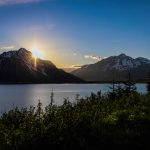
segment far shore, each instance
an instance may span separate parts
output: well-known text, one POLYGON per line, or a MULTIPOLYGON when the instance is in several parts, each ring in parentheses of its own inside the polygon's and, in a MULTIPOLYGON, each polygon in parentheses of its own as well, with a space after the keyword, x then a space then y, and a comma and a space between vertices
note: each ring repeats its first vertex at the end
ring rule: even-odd
MULTIPOLYGON (((92 81, 78 82, 1 82, 0 85, 12 85, 27 84, 119 84, 128 83, 129 81, 125 80, 127 81, 92 81)), ((142 80, 140 81, 132 81, 130 82, 134 82, 136 84, 145 84, 149 82, 148 80, 146 81, 147 80, 143 81, 142 80)))

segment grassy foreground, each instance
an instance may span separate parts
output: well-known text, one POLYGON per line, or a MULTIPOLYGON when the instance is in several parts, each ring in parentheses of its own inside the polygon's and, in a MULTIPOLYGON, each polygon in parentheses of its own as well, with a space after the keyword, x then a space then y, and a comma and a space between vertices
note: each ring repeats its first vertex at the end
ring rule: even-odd
POLYGON ((70 103, 66 98, 62 106, 55 106, 53 103, 53 96, 52 94, 50 103, 47 107, 43 109, 42 104, 39 102, 37 107, 23 108, 16 108, 6 113, 3 113, 0 119, 0 150, 9 150, 44 149, 83 149, 91 150, 106 149, 110 148, 113 149, 129 149, 133 148, 138 149, 150 149, 150 94, 140 94, 134 91, 129 94, 124 91, 117 90, 103 95, 99 92, 96 94, 91 94, 91 96, 84 99, 77 97, 74 103, 70 103))

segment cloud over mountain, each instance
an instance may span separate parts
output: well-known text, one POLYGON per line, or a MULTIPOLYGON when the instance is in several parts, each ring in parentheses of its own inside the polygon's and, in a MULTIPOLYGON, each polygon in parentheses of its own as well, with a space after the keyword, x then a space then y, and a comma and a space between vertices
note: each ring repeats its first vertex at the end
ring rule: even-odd
POLYGON ((101 56, 89 55, 84 55, 84 58, 89 59, 89 58, 95 60, 100 61, 106 58, 106 57, 101 56))

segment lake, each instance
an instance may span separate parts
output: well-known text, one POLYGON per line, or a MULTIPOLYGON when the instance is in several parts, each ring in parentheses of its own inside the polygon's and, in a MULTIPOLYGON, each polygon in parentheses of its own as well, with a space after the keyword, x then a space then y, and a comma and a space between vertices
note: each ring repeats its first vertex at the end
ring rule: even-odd
MULTIPOLYGON (((68 97, 70 101, 74 101, 77 93, 81 96, 79 97, 84 97, 89 96, 91 92, 96 92, 101 90, 102 92, 103 93, 108 92, 110 84, 21 84, 17 85, 0 85, 0 112, 3 112, 16 106, 21 107, 23 106, 24 107, 32 105, 36 106, 38 102, 39 98, 43 104, 43 106, 46 106, 50 101, 50 97, 52 89, 53 89, 54 93, 54 98, 55 104, 60 105, 63 103, 64 98, 66 98, 68 97)), ((137 90, 142 93, 145 93, 146 91, 146 85, 144 84, 137 84, 137 90)))

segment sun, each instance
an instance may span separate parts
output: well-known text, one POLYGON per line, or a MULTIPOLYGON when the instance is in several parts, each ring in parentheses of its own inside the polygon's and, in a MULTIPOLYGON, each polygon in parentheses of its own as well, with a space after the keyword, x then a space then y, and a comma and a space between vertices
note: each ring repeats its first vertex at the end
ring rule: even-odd
POLYGON ((30 50, 32 50, 32 55, 35 59, 36 58, 44 59, 44 54, 39 48, 35 47, 34 47, 30 50))

